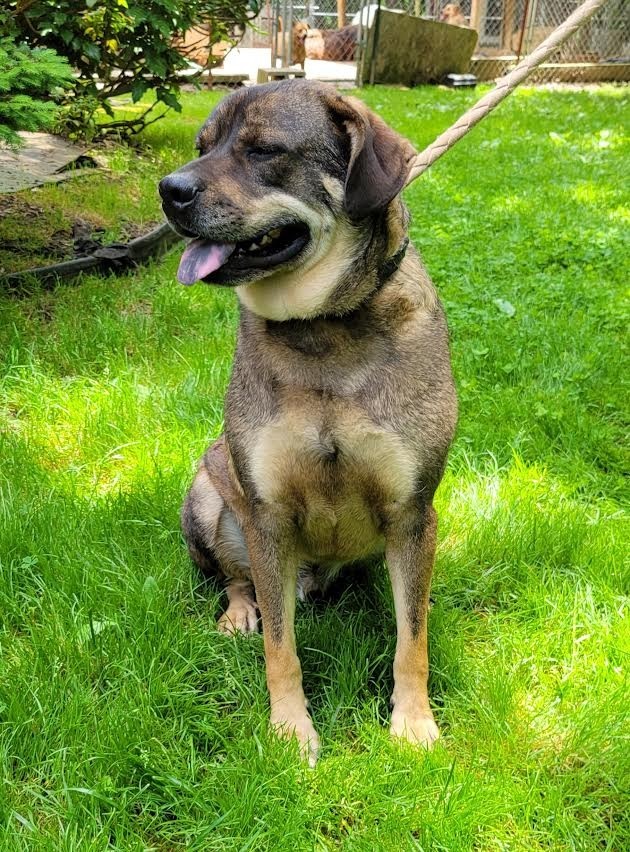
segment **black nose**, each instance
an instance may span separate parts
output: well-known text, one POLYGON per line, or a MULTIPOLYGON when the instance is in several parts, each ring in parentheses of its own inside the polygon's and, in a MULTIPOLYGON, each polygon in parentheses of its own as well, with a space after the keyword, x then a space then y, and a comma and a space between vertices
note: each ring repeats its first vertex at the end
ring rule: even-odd
POLYGON ((194 175, 184 173, 174 172, 161 180, 159 186, 159 192, 163 200, 179 208, 185 207, 193 202, 197 194, 201 192, 205 187, 201 183, 194 175))

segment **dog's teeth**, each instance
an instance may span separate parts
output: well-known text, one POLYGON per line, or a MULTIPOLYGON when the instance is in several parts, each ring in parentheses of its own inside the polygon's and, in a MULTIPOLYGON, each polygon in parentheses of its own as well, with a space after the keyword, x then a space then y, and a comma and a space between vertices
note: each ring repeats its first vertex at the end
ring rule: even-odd
POLYGON ((273 239, 275 239, 279 237, 281 233, 282 228, 278 228, 271 230, 269 233, 269 237, 273 239))
POLYGON ((253 251, 257 251, 260 250, 260 246, 255 242, 252 242, 250 246, 249 245, 249 250, 253 251))
POLYGON ((263 246, 267 245, 272 242, 272 240, 269 234, 265 234, 261 240, 259 245, 263 246))

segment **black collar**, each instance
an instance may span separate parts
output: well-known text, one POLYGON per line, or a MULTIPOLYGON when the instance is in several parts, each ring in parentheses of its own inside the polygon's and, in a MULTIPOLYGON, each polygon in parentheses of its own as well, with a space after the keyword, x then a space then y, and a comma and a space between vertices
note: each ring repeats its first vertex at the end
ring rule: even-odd
POLYGON ((409 243, 409 239, 405 238, 397 252, 393 255, 385 260, 378 270, 378 281, 376 289, 380 289, 399 268, 405 256, 409 243))

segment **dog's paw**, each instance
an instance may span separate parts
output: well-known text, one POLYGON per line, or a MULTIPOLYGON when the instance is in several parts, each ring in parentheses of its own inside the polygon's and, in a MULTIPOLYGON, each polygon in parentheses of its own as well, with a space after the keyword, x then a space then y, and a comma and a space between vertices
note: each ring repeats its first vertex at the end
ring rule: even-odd
POLYGON ((227 609, 218 620, 217 625, 218 631, 227 635, 233 636, 238 633, 245 634, 245 635, 255 633, 259 631, 258 612, 256 605, 252 602, 244 601, 239 601, 230 604, 227 609))
POLYGON ((272 713, 271 725, 276 735, 284 739, 296 738, 301 756, 306 760, 311 768, 315 766, 318 758, 320 747, 319 738, 308 713, 304 712, 301 716, 291 716, 279 713, 272 713))
POLYGON ((391 723, 390 732, 393 737, 403 739, 412 744, 427 749, 431 749, 434 743, 439 737, 439 730, 431 714, 407 714, 394 708, 391 723))

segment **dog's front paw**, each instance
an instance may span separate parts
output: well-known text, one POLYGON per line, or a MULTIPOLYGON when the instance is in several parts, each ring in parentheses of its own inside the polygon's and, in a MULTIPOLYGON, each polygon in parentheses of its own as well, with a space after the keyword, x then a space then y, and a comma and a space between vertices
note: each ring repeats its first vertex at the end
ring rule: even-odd
POLYGON ((439 730, 430 711, 426 713, 406 713, 402 711, 398 711, 394 707, 391 723, 390 732, 393 737, 404 739, 410 743, 430 750, 439 736, 439 730))
POLYGON ((271 724, 274 731, 278 736, 287 739, 296 738, 302 758, 308 761, 309 767, 314 767, 317 761, 320 746, 318 735, 308 714, 305 710, 300 714, 287 713, 279 709, 271 714, 271 724))
POLYGON ((239 600, 230 604, 227 609, 217 621, 217 629, 222 633, 232 636, 238 633, 247 634, 258 632, 258 611, 255 603, 243 600, 239 600))

